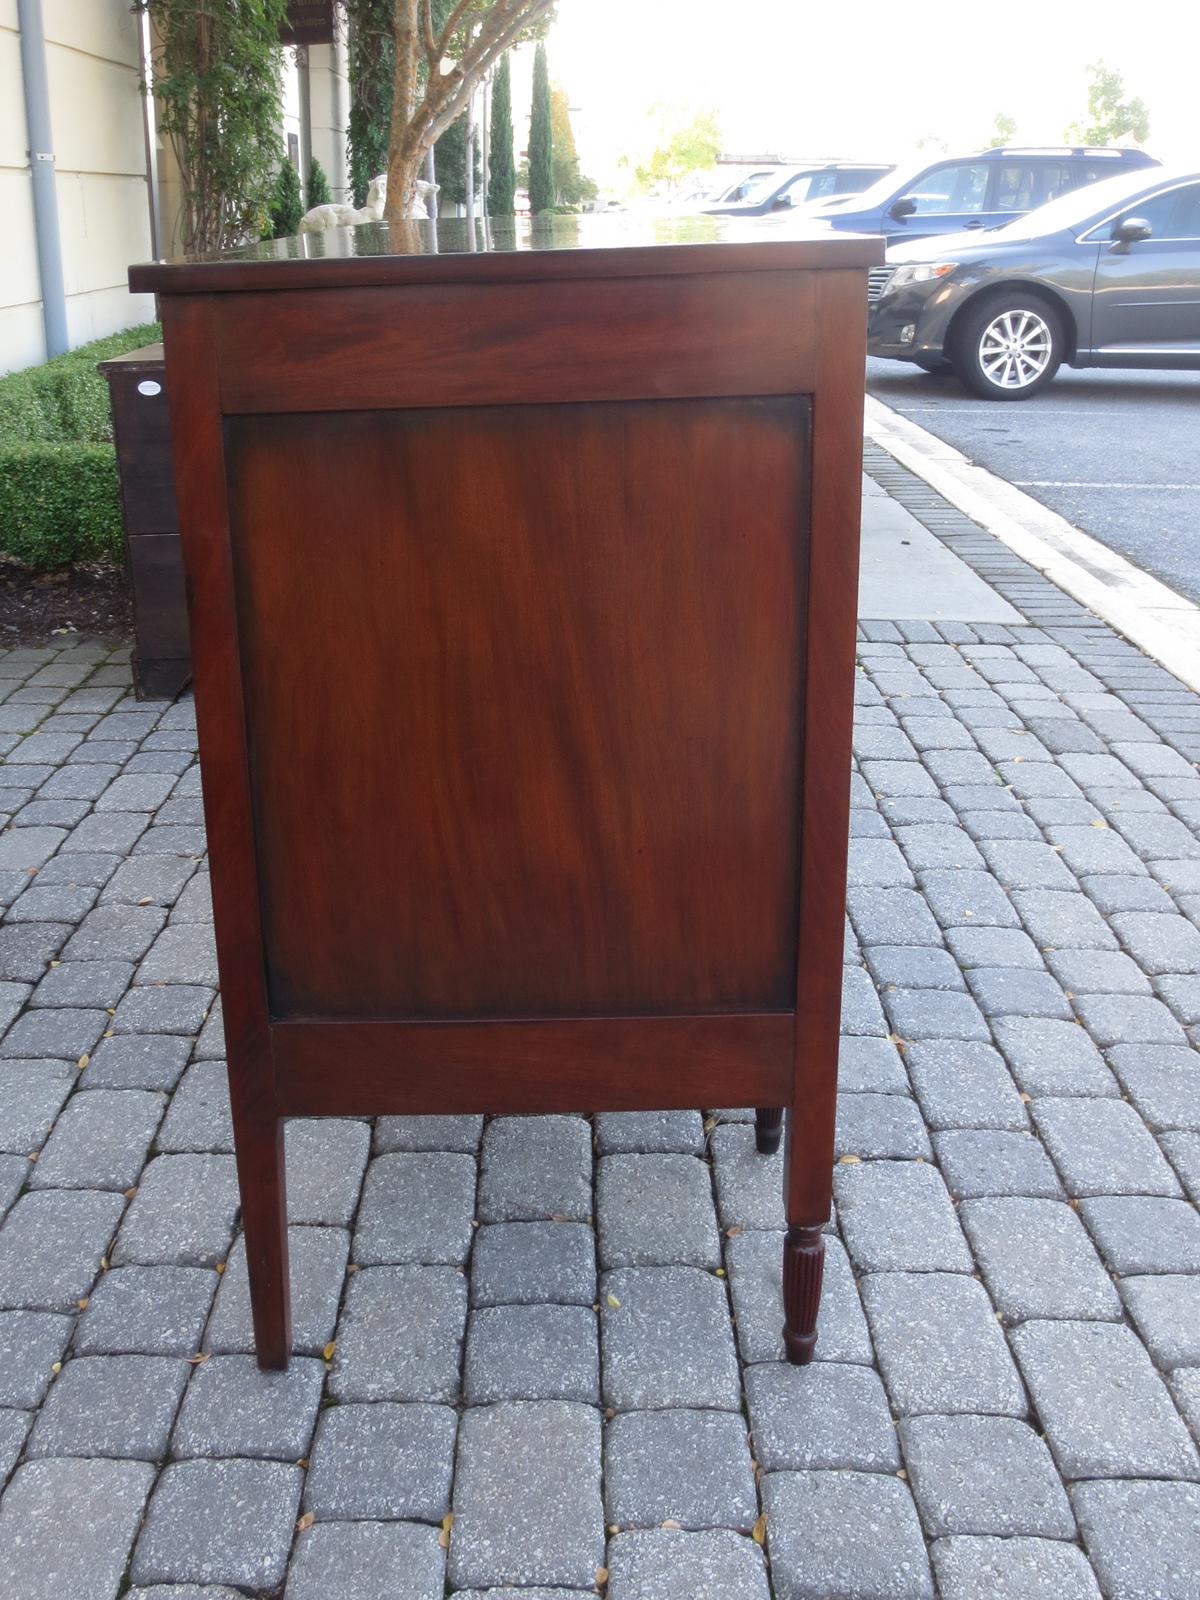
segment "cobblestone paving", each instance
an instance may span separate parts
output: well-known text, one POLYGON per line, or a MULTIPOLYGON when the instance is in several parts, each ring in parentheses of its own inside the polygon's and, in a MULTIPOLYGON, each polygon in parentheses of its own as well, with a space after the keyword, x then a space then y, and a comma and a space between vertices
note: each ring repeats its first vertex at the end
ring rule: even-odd
MULTIPOLYGON (((514 1118, 403 1118, 294 1124, 287 1133, 297 1353, 288 1374, 260 1375, 253 1363, 215 977, 191 704, 134 703, 124 662, 81 640, 0 656, 0 902, 0 1479, 0 1594, 8 1600, 200 1600, 285 1593, 288 1600, 559 1600, 600 1589, 612 1600, 903 1600, 940 1594, 943 1600, 1194 1600, 1200 1589, 1200 852, 1200 699, 1029 574, 1023 593, 1042 626, 863 624, 835 1217, 817 1362, 803 1371, 782 1362, 780 1158, 758 1157, 745 1111, 514 1118)), ((985 564, 993 547, 960 529, 985 564)))

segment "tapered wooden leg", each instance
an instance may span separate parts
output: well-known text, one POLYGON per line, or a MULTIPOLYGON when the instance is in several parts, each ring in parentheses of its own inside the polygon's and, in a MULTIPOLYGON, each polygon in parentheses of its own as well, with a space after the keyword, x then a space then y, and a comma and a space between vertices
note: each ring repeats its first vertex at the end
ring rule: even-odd
POLYGON ((781 1142, 783 1123, 783 1108, 772 1107, 764 1108, 756 1109, 756 1145, 759 1153, 770 1155, 778 1150, 781 1142))
POLYGON ((282 1120, 271 1111, 242 1109, 240 1116, 234 1096, 235 1143, 241 1196, 252 1316, 258 1366, 263 1369, 286 1369, 291 1351, 291 1316, 282 1120))
POLYGON ((784 1244, 783 1287, 785 1315, 784 1338, 788 1360, 795 1364, 806 1364, 812 1360, 817 1339, 817 1320, 821 1295, 825 1248, 822 1230, 811 1227, 790 1227, 784 1244))

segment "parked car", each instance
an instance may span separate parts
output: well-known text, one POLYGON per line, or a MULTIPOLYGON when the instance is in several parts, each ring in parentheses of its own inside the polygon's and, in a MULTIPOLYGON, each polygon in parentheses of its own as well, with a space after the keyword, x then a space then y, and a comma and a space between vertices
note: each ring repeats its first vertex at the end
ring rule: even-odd
POLYGON ((987 234, 960 234, 891 248, 873 283, 868 342, 869 354, 914 363, 929 371, 952 369, 973 393, 991 399, 1025 399, 1048 384, 1063 361, 1072 366, 1200 370, 1200 171, 1133 171, 1064 196, 1033 213, 987 234))
POLYGON ((1000 226, 1068 192, 1133 168, 1157 166, 1155 159, 1138 149, 1073 147, 1029 149, 1007 146, 894 171, 854 198, 809 201, 805 214, 838 230, 883 234, 890 243, 933 235, 1000 226))
POLYGON ((750 192, 751 185, 777 174, 779 169, 773 166, 750 170, 744 173, 736 181, 718 190, 709 196, 709 203, 714 206, 721 204, 732 204, 745 200, 750 192))
POLYGON ((740 200, 707 205, 703 209, 708 214, 752 217, 803 206, 816 199, 838 196, 853 197, 894 169, 887 164, 828 161, 779 169, 749 180, 737 187, 744 194, 740 200))

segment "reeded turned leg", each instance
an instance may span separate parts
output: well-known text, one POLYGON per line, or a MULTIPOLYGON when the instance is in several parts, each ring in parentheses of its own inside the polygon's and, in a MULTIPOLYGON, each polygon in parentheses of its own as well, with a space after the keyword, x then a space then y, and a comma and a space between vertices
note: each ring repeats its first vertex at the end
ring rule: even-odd
POLYGON ((791 1226, 784 1244, 783 1289, 785 1315, 784 1338, 788 1360, 795 1364, 806 1364, 812 1360, 817 1339, 817 1319, 821 1295, 825 1249, 823 1233, 820 1228, 791 1226))
POLYGON ((755 1117, 756 1135, 757 1152, 768 1155, 773 1154, 779 1149, 783 1126, 783 1107, 757 1108, 755 1117))

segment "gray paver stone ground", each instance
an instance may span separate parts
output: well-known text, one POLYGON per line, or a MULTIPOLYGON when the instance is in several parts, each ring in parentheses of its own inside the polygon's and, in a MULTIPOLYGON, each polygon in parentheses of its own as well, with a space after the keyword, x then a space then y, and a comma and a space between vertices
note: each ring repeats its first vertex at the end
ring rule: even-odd
POLYGON ((59 1360, 71 1335, 72 1323, 69 1317, 52 1313, 13 1311, 0 1313, 0 1405, 7 1407, 34 1407, 40 1404, 53 1376, 53 1364, 59 1360))
POLYGON ((288 1578, 284 1600, 444 1600, 445 1557, 435 1528, 402 1522, 364 1521, 317 1525, 300 1535, 288 1578))
MULTIPOLYGON (((676 1154, 627 1154, 604 1157, 597 1164, 597 1233, 601 1264, 607 1267, 677 1264, 714 1268, 721 1264, 721 1252, 713 1201, 711 1172, 704 1162, 692 1156, 676 1154)), ((741 1133, 742 1128, 717 1129, 713 1137, 741 1133)))
POLYGON ((146 1166, 136 1195, 123 1222, 113 1252, 114 1264, 165 1264, 211 1266, 226 1258, 240 1201, 233 1156, 209 1154, 174 1154, 157 1156, 146 1166))
POLYGON ((1122 1280, 1121 1292, 1131 1316, 1155 1363, 1161 1367, 1200 1366, 1200 1276, 1168 1275, 1132 1277, 1122 1280))
POLYGON ((1030 1321, 1014 1331, 1011 1340, 1061 1472, 1069 1479, 1112 1477, 1200 1477, 1200 1461, 1163 1382, 1131 1329, 1118 1323, 1030 1321))
POLYGON ((932 1600, 933 1586, 920 1525, 907 1487, 895 1477, 847 1472, 768 1473, 762 1483, 772 1575, 778 1600, 828 1600, 832 1597, 888 1596, 890 1600, 932 1600))
POLYGON ((903 1061, 897 1049, 889 1040, 880 1038, 843 1036, 840 1042, 838 1080, 840 1093, 873 1092, 904 1096, 911 1092, 903 1061))
POLYGON ((1098 1045, 1105 1047, 1124 1044, 1184 1044, 1187 1040, 1182 1028, 1165 1005, 1156 998, 1137 995, 1091 995, 1076 997, 1074 1007, 1080 1019, 1098 1045))
POLYGON ((364 1267, 352 1279, 338 1327, 337 1347, 329 1385, 331 1394, 340 1401, 398 1400, 456 1402, 460 1385, 460 1352, 466 1316, 466 1279, 451 1267, 437 1266, 364 1267))
MULTIPOLYGON (((730 1289, 736 1320, 736 1337, 743 1362, 784 1361, 782 1280, 783 1232, 747 1232, 727 1240, 726 1253, 730 1289)), ((827 1235, 824 1277, 815 1356, 818 1361, 869 1363, 874 1359, 859 1293, 844 1247, 836 1236, 827 1235)))
POLYGON ((66 1363, 54 1382, 36 1420, 28 1446, 29 1456, 124 1457, 154 1461, 165 1455, 167 1437, 191 1368, 179 1358, 133 1355, 81 1357, 66 1363))
POLYGON ((67 1459, 31 1462, 19 1469, 0 1502, 0 1593, 18 1600, 115 1600, 155 1471, 147 1462, 67 1459), (66 1508, 79 1537, 63 1538, 63 1519, 66 1508))
POLYGON ((951 1196, 960 1199, 988 1196, 1015 1195, 1048 1198, 1062 1198, 1064 1193, 1056 1173, 1040 1142, 1029 1134, 987 1130, 963 1130, 939 1132, 934 1140, 938 1161, 951 1196))
POLYGON ((8 1214, 0 1231, 0 1307, 6 1309, 76 1310, 78 1301, 88 1294, 107 1245, 116 1229, 125 1201, 121 1195, 94 1191, 47 1190, 23 1195, 8 1214))
POLYGON ((33 1173, 32 1187, 124 1190, 136 1184, 152 1139, 167 1104, 163 1095, 146 1091, 97 1089, 75 1094, 60 1115, 33 1173))
POLYGON ((692 1530, 721 1527, 750 1532, 759 1514, 755 1481, 744 1421, 734 1413, 692 1409, 635 1412, 619 1415, 606 1424, 604 1446, 606 1522, 622 1527, 657 1527, 670 1520, 692 1530))
POLYGON ((439 1524, 449 1511, 457 1424, 455 1412, 446 1405, 376 1403, 367 1405, 351 1404, 328 1407, 320 1415, 305 1486, 304 1506, 320 1520, 412 1519, 439 1524))
POLYGON ((936 1541, 931 1550, 942 1600, 979 1600, 985 1596, 1002 1596, 1007 1600, 1102 1600, 1094 1574, 1082 1552, 1075 1546, 1040 1538, 1010 1538, 954 1536, 936 1541))
POLYGON ((469 1154, 475 1154, 481 1140, 484 1118, 476 1115, 408 1115, 378 1118, 375 1128, 373 1150, 378 1154, 400 1151, 450 1151, 469 1154))
POLYGON ((766 1471, 828 1469, 893 1472, 901 1467, 895 1427, 881 1381, 873 1369, 836 1363, 815 1363, 806 1368, 773 1362, 753 1366, 744 1374, 756 1459, 766 1471))
POLYGON ((983 1285, 969 1276, 931 1273, 883 1273, 869 1275, 862 1283, 863 1301, 893 1410, 902 1417, 934 1412, 953 1414, 974 1412, 1023 1417, 1027 1409, 1024 1390, 983 1285))
POLYGON ((353 1260, 362 1265, 423 1264, 462 1264, 470 1248, 476 1186, 476 1165, 472 1157, 453 1153, 395 1153, 374 1158, 368 1171, 353 1241, 353 1260))
POLYGON ((836 1168, 834 1189, 843 1236, 850 1255, 859 1271, 934 1271, 971 1272, 973 1264, 941 1175, 932 1166, 923 1163, 877 1161, 836 1168))
POLYGON ((1070 1206, 1054 1200, 1020 1197, 999 1197, 965 1201, 959 1213, 998 1312, 1011 1323, 1037 1318, 1120 1320, 1121 1301, 1076 1213, 1070 1206))
POLYGON ((1200 1487, 1192 1483, 1117 1481, 1079 1484, 1073 1491, 1073 1502, 1085 1543, 1105 1594, 1117 1600, 1187 1600, 1200 1592, 1200 1487))
POLYGON ((97 1009, 58 1007, 48 1009, 28 1010, 10 1027, 0 1043, 0 1057, 33 1059, 44 1058, 76 1060, 90 1052, 110 1020, 106 1011, 97 1009))
POLYGON ((1077 1197, 1130 1194, 1176 1196, 1182 1193, 1176 1177, 1133 1107, 1122 1100, 1045 1099, 1034 1099, 1031 1109, 1037 1130, 1059 1170, 1068 1192, 1077 1197))
POLYGON ((592 1210, 591 1129, 581 1117, 560 1116, 498 1117, 488 1124, 484 1134, 477 1214, 485 1222, 535 1220, 560 1216, 576 1221, 588 1219, 592 1210))
MULTIPOLYGON (((321 1353, 334 1334, 349 1250, 349 1237, 344 1229, 296 1227, 288 1229, 290 1281, 293 1325, 293 1350, 298 1354, 315 1355, 321 1353)), ((215 1353, 243 1353, 254 1349, 244 1237, 239 1235, 231 1249, 204 1340, 204 1348, 215 1353)))
POLYGON ((602 1276, 600 1288, 602 1377, 605 1404, 617 1410, 692 1406, 739 1410, 741 1401, 738 1367, 723 1280, 696 1268, 665 1266, 617 1269, 602 1276))
MULTIPOLYGON (((620 1532, 609 1544, 607 1600, 769 1600, 770 1592, 762 1551, 750 1540, 726 1529, 695 1532, 667 1529, 620 1532)), ((505 1600, 525 1600, 523 1592, 505 1600)))
POLYGON ((191 1040, 180 1035, 118 1035, 101 1040, 87 1067, 84 1081, 89 1088, 173 1090, 180 1079, 192 1048, 191 1040))
POLYGON ((190 1066, 178 1085, 157 1136, 156 1145, 160 1152, 203 1152, 232 1153, 234 1148, 232 1120, 225 1063, 218 1061, 197 1061, 190 1066))
POLYGON ((1192 1201, 1200 1204, 1200 1132, 1195 1133, 1180 1131, 1164 1133, 1160 1138, 1160 1144, 1172 1163, 1192 1201))
POLYGON ((324 1365, 320 1360, 293 1356, 286 1371, 260 1371, 253 1355, 214 1356, 196 1369, 182 1404, 171 1440, 171 1454, 178 1459, 200 1456, 245 1457, 295 1461, 306 1454, 313 1433, 324 1380, 324 1365))
POLYGON ((1108 1058, 1131 1101, 1148 1126, 1155 1132, 1174 1129, 1200 1131, 1200 1052, 1190 1048, 1162 1045, 1114 1046, 1108 1053, 1108 1058))
POLYGON ((925 989, 909 990, 896 989, 884 992, 883 999, 893 1030, 907 1041, 927 1039, 986 1040, 990 1037, 986 1021, 975 1000, 969 994, 925 989))
POLYGON ((778 1229, 784 1226, 783 1183, 783 1152, 768 1157, 757 1152, 753 1126, 729 1124, 714 1129, 710 1140, 713 1156, 719 1212, 722 1228, 778 1229))
POLYGON ((593 1119, 597 1150, 600 1156, 643 1153, 678 1153, 698 1156, 704 1153, 704 1133, 702 1119, 697 1111, 638 1111, 600 1113, 593 1119))
POLYGON ((1028 1424, 1007 1417, 927 1416, 906 1420, 899 1429, 913 1495, 929 1537, 957 1534, 1012 1536, 1019 1535, 1069 1539, 1075 1536, 1075 1524, 1067 1496, 1046 1445, 1028 1424))
POLYGON ((117 1354, 140 1354, 187 1357, 199 1352, 203 1328, 217 1287, 218 1275, 211 1269, 167 1266, 132 1266, 114 1268, 102 1275, 75 1330, 74 1349, 80 1355, 117 1354))
POLYGON ((115 961, 89 961, 85 962, 64 962, 46 972, 34 991, 31 1003, 38 1006, 100 1007, 115 1006, 129 983, 133 970, 132 963, 115 961))
POLYGON ((367 1163, 371 1136, 369 1123, 346 1119, 303 1118, 289 1121, 285 1129, 288 1223, 349 1226, 357 1206, 367 1163))
POLYGON ((599 1415, 593 1408, 569 1402, 511 1402, 466 1411, 461 1424, 448 1569, 449 1583, 467 1588, 501 1584, 591 1587, 604 1560, 604 1528, 601 1495, 601 1433, 599 1415))
POLYGON ((978 1041, 937 1040, 911 1043, 905 1058, 921 1108, 930 1129, 979 1128, 1020 1131, 1028 1127, 1028 1118, 1003 1058, 991 1044, 978 1041))
POLYGON ((994 1024, 996 1040, 1011 1069, 1020 1089, 1030 1095, 1053 1096, 1119 1096, 1119 1086, 1084 1029, 1077 1024, 1042 1018, 997 1018, 994 1024))
POLYGON ((1200 1215, 1193 1206, 1183 1201, 1142 1196, 1130 1197, 1115 1196, 1081 1200, 1079 1210, 1108 1268, 1121 1276, 1144 1273, 1200 1272, 1200 1215))
POLYGON ((0 1414, 0 1487, 5 1483, 18 1459, 32 1420, 32 1412, 4 1409, 0 1414))
POLYGON ((837 1103, 834 1145, 835 1158, 851 1153, 867 1159, 931 1159, 932 1151, 927 1130, 917 1107, 907 1095, 842 1092, 837 1103))
POLYGON ((77 1077, 77 1070, 73 1063, 54 1061, 13 1061, 0 1063, 0 1150, 23 1154, 39 1148, 43 1143, 77 1077))
POLYGON ((599 1404, 599 1356, 596 1317, 590 1306, 536 1305, 513 1305, 479 1309, 471 1313, 468 1323, 463 1378, 464 1399, 468 1406, 506 1400, 574 1400, 592 1404, 599 1404))
POLYGON ((511 1304, 555 1303, 592 1306, 596 1298, 596 1257, 594 1232, 584 1224, 543 1222, 491 1224, 477 1229, 471 1261, 471 1302, 476 1306, 511 1304))
POLYGON ((206 987, 172 984, 168 985, 131 988, 121 1002, 111 1020, 111 1028, 116 1033, 172 1033, 182 1035, 195 1035, 199 1033, 213 997, 213 989, 206 987))
POLYGON ((257 1591, 274 1589, 283 1582, 304 1473, 298 1467, 276 1462, 240 1460, 197 1460, 170 1464, 158 1479, 134 1553, 131 1571, 133 1583, 185 1582, 226 1584, 257 1591))

